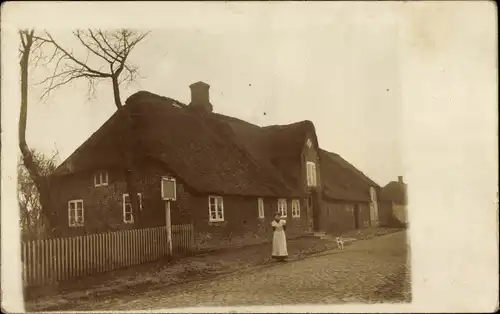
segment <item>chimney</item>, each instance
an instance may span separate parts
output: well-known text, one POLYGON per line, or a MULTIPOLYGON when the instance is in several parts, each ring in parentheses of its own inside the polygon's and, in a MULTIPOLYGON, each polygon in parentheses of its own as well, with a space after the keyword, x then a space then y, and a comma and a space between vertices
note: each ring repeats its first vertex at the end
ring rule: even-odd
POLYGON ((195 83, 194 83, 189 86, 191 90, 191 101, 189 105, 191 108, 207 112, 213 112, 213 107, 209 99, 209 91, 210 85, 200 81, 195 83))
POLYGON ((398 176, 398 182, 401 184, 403 184, 403 176, 398 176))

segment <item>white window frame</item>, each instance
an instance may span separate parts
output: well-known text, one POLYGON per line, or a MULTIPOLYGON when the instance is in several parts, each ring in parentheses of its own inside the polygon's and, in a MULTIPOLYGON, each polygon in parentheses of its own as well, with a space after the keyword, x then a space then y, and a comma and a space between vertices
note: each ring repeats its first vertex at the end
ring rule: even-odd
POLYGON ((264 219, 265 217, 264 203, 264 199, 262 198, 258 198, 258 216, 260 219, 264 219))
POLYGON ((292 217, 295 218, 300 218, 300 200, 296 199, 295 199, 293 200, 292 201, 292 217))
POLYGON ((370 194, 371 198, 370 209, 373 214, 373 220, 378 221, 379 217, 378 216, 378 208, 377 195, 375 187, 371 186, 370 189, 370 194))
POLYGON ((209 220, 209 222, 220 222, 224 221, 224 208, 223 197, 219 196, 209 196, 208 199, 209 220), (211 200, 214 200, 215 212, 215 218, 212 217, 212 211, 213 213, 211 200), (219 215, 218 206, 220 206, 221 210, 221 215, 219 215))
POLYGON ((377 198, 376 194, 376 190, 375 187, 371 186, 370 189, 370 197, 372 202, 376 202, 377 198))
POLYGON ((286 199, 278 199, 278 212, 280 213, 282 217, 286 218, 287 216, 287 203, 286 199))
POLYGON ((317 178, 316 165, 314 162, 308 161, 307 160, 306 167, 307 185, 310 187, 316 187, 317 185, 317 178))
POLYGON ((94 174, 94 185, 95 187, 108 186, 109 179, 108 172, 106 171, 99 171, 95 173, 94 174))
MULTIPOLYGON (((123 222, 131 224, 134 223, 134 217, 133 208, 131 202, 131 200, 128 193, 124 193, 122 196, 122 206, 123 222), (126 218, 126 214, 128 213, 126 204, 130 204, 130 210, 131 220, 127 220, 126 218), (128 202, 126 202, 126 198, 128 197, 130 201, 128 202)), ((142 193, 137 193, 137 195, 139 199, 139 208, 142 212, 142 193)))
POLYGON ((80 227, 84 225, 84 204, 82 199, 78 199, 76 200, 72 200, 68 201, 68 225, 71 227, 80 227), (81 221, 78 221, 77 217, 78 211, 78 204, 80 204, 81 202, 81 221), (71 204, 74 204, 74 210, 73 208, 75 220, 73 222, 71 218, 72 217, 71 213, 72 209, 71 208, 71 204))

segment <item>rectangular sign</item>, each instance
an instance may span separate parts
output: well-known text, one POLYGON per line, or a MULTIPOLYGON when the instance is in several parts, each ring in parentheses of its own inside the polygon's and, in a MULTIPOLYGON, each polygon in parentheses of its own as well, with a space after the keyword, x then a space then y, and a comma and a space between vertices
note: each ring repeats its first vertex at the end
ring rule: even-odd
POLYGON ((167 177, 162 177, 161 182, 161 196, 162 200, 166 200, 175 201, 176 199, 176 183, 175 178, 167 177))

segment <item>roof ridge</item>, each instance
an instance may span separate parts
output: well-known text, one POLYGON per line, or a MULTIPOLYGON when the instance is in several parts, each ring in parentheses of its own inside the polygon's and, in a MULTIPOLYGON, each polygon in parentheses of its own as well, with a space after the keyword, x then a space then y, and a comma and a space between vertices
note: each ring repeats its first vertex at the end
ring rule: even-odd
POLYGON ((269 125, 261 127, 262 129, 279 128, 283 128, 295 126, 303 124, 313 124, 312 121, 305 119, 307 120, 303 120, 287 124, 277 124, 269 125))
POLYGON ((232 120, 235 122, 245 123, 246 124, 252 126, 256 128, 262 129, 262 127, 252 123, 236 117, 226 115, 219 113, 215 113, 215 111, 212 115, 220 117, 224 119, 232 120))
POLYGON ((136 92, 128 97, 125 101, 125 105, 132 103, 137 103, 137 99, 141 99, 149 97, 157 98, 159 100, 164 101, 166 100, 174 102, 177 104, 181 105, 183 107, 189 107, 186 104, 176 99, 169 97, 164 96, 144 90, 139 90, 141 91, 136 92))

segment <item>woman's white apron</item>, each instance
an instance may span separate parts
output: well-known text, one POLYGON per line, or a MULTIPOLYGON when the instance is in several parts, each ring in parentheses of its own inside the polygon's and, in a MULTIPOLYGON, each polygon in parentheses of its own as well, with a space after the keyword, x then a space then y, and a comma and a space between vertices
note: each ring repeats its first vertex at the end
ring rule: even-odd
POLYGON ((284 257, 288 256, 287 249, 286 237, 285 232, 283 228, 286 224, 286 220, 281 220, 277 222, 273 220, 271 226, 275 228, 273 233, 272 256, 283 257, 284 257))

